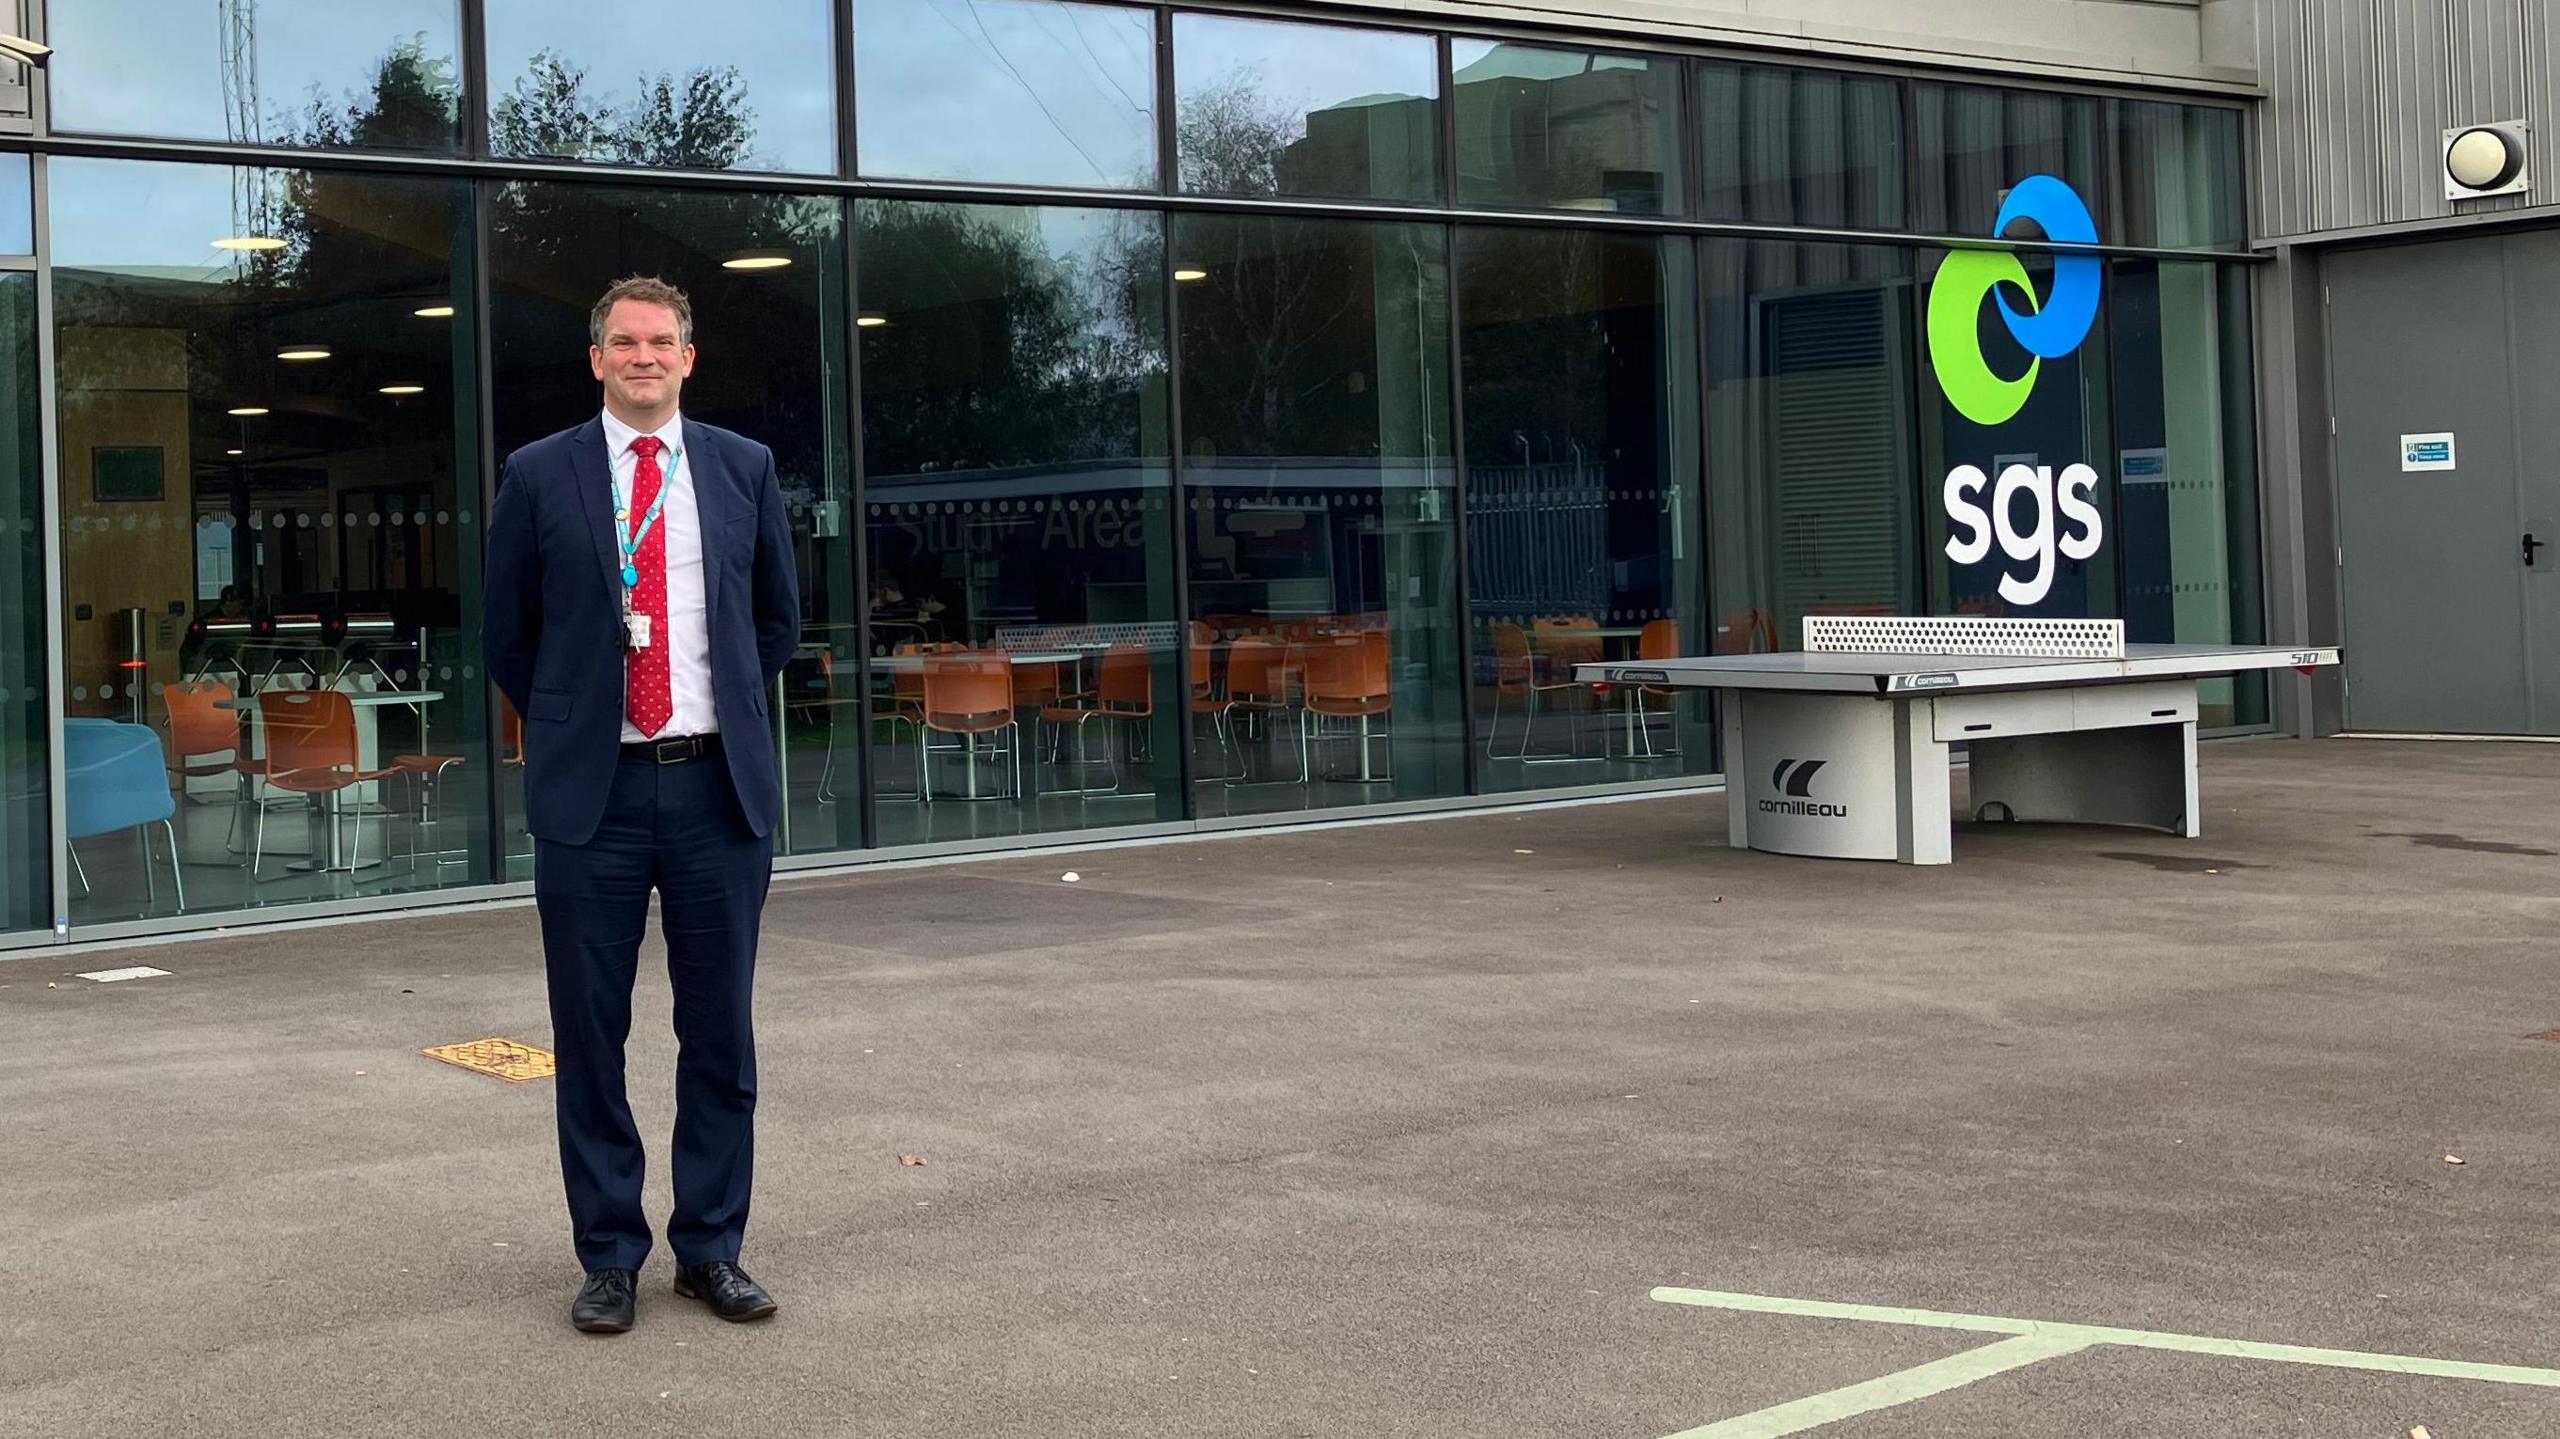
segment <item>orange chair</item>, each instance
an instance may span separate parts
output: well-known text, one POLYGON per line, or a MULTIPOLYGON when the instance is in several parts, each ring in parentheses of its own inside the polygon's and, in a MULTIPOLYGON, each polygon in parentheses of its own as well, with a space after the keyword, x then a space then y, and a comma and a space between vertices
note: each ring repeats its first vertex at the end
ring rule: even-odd
MULTIPOLYGON (((1657 753, 1652 742, 1652 718, 1656 713, 1668 715, 1676 713, 1680 691, 1661 685, 1641 684, 1630 694, 1630 703, 1636 708, 1637 736, 1643 748, 1643 758, 1675 757, 1681 754, 1676 723, 1672 727, 1672 744, 1657 753)), ((1666 660, 1680 657, 1683 648, 1680 623, 1677 619, 1659 619, 1647 623, 1639 634, 1638 655, 1641 660, 1666 660)), ((1746 615, 1758 616, 1757 610, 1746 615)))
POLYGON ((227 846, 236 842, 240 813, 248 799, 251 779, 261 764, 247 756, 241 711, 224 707, 236 697, 233 688, 218 681, 193 680, 170 685, 162 694, 168 721, 168 769, 179 779, 182 796, 185 779, 222 774, 234 777, 233 817, 227 846), (214 754, 225 755, 220 761, 203 762, 199 757, 214 754))
POLYGON ((1392 783, 1393 774, 1375 775, 1371 767, 1372 722, 1392 715, 1391 638, 1385 629, 1365 629, 1308 648, 1304 705, 1309 724, 1302 728, 1302 766, 1306 764, 1310 729, 1320 741, 1320 720, 1329 718, 1355 722, 1360 759, 1356 783, 1392 783))
POLYGON ((1728 617, 1718 625, 1712 648, 1717 655, 1773 652, 1777 649, 1774 619, 1766 612, 1753 607, 1728 617))
MULTIPOLYGON (((1221 782, 1230 785, 1272 782, 1253 780, 1238 735, 1239 717, 1257 722, 1258 736, 1267 740, 1269 717, 1291 710, 1289 678, 1291 647, 1268 637, 1246 637, 1233 640, 1227 655, 1224 693, 1217 704, 1217 732, 1232 762, 1221 782)), ((1290 783, 1304 784, 1307 779, 1302 745, 1302 770, 1290 783)))
POLYGON ((1566 668, 1557 679, 1556 658, 1548 647, 1533 647, 1527 630, 1515 621, 1493 621, 1488 625, 1496 663, 1495 699, 1488 727, 1487 750, 1489 758, 1513 758, 1526 763, 1561 762, 1584 758, 1576 752, 1532 752, 1530 747, 1542 699, 1560 693, 1586 692, 1566 668), (1523 730, 1519 749, 1505 757, 1497 748, 1503 699, 1507 695, 1522 701, 1523 730))
POLYGON ((926 731, 957 735, 967 763, 966 799, 1004 797, 979 795, 977 787, 980 740, 1014 730, 1014 734, 998 754, 1010 761, 1012 772, 1011 798, 1021 797, 1021 760, 1011 658, 999 652, 962 651, 924 656, 920 672, 919 797, 930 801, 929 762, 931 750, 926 731))
MULTIPOLYGON (((1039 714, 1043 723, 1071 726, 1076 737, 1079 772, 1089 763, 1085 737, 1087 725, 1096 720, 1124 725, 1149 720, 1153 715, 1152 661, 1145 646, 1131 642, 1113 643, 1104 653, 1095 694, 1090 701, 1049 706, 1039 714)), ((1122 789, 1123 780, 1117 744, 1106 751, 1113 782, 1108 788, 1078 788, 1069 792, 1079 794, 1113 793, 1122 789)))
MULTIPOLYGON (((919 755, 925 753, 924 714, 924 672, 927 656, 958 652, 963 647, 945 642, 916 641, 896 644, 890 653, 896 664, 890 668, 892 689, 888 696, 875 696, 872 709, 873 722, 903 723, 915 728, 919 755)), ((915 792, 907 798, 921 802, 926 796, 921 765, 915 792)))
POLYGON ((410 795, 411 829, 410 870, 414 874, 419 851, 418 836, 431 828, 440 829, 440 790, 447 771, 465 762, 465 756, 444 754, 402 754, 393 756, 393 769, 406 780, 410 795))
MULTIPOLYGON (((258 695, 265 750, 259 776, 267 785, 323 802, 330 831, 331 864, 338 847, 338 823, 345 817, 343 805, 336 802, 347 788, 398 774, 396 767, 362 768, 354 709, 346 693, 333 690, 268 690, 258 695)), ((251 862, 253 880, 262 860, 265 807, 260 805, 251 862)), ((362 816, 358 814, 356 838, 345 869, 361 868, 353 857, 361 854, 362 816)))

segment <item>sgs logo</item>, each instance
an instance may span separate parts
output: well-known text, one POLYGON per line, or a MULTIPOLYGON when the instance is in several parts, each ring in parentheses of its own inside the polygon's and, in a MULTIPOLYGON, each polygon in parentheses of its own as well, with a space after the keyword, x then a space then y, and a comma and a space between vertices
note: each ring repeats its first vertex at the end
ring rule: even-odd
POLYGON ((2011 465, 2002 470, 1995 485, 1976 465, 1958 466, 1945 479, 1942 499, 1952 526, 1966 532, 1951 536, 1944 549, 1949 558, 1961 564, 1979 563, 1990 555, 1994 540, 2008 560, 2035 564, 2031 575, 2002 574, 1997 589, 2010 604, 2026 606, 2039 602, 2051 591, 2057 556, 2082 561, 2096 555, 2103 538, 2103 519, 2092 499, 2099 477, 2089 465, 2074 463, 2056 475, 2050 466, 2011 465), (2017 502, 2022 496, 2030 501, 2031 524, 2022 530, 2017 524, 2017 502), (1987 513, 1980 499, 1986 485, 1993 485, 1987 513), (2057 513, 2075 528, 2066 530, 2057 521, 2057 513))
MULTIPOLYGON (((1926 328, 1933 371, 1950 406, 1978 426, 2002 426, 2026 406, 2044 359, 2066 357, 2086 339, 2096 318, 2104 266, 2093 256, 2065 253, 2054 256, 2052 292, 2039 303, 2025 266, 2013 252, 1964 249, 1947 255, 1932 286, 1926 328), (1979 337, 1983 300, 1994 300, 2006 331, 2029 356, 2023 372, 2011 379, 1994 372, 1979 337), (2022 313, 2012 301, 2012 291, 2028 308, 2022 313)), ((2004 574, 1997 589, 2006 602, 2024 607, 2042 601, 2053 587, 2057 557, 2083 561, 2095 555, 2103 542, 2103 518, 2093 499, 2099 480, 2090 465, 2074 463, 2056 475, 2051 466, 2009 465, 1994 479, 1975 465, 1959 465, 1945 477, 1941 498, 1953 531, 1944 552, 1960 565, 1986 560, 1995 542, 2008 560, 2035 565, 2031 575, 2004 574), (2021 528, 2016 510, 2026 500, 2031 518, 2021 528)), ((2033 175, 2013 187, 1994 221, 1995 236, 2020 219, 2032 220, 2052 242, 2095 243, 2099 235, 2086 203, 2066 182, 2049 175, 2033 175)))

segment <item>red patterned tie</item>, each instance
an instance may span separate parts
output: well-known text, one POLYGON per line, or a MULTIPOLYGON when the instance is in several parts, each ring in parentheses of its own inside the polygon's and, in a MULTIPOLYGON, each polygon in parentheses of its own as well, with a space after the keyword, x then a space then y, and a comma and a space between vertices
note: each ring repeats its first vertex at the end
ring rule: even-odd
MULTIPOLYGON (((632 614, 648 616, 648 645, 629 651, 626 714, 643 736, 655 737, 673 716, 665 550, 666 518, 663 511, 631 560, 639 577, 630 597, 632 614)), ((628 525, 633 532, 641 526, 659 493, 663 479, 657 457, 664 444, 654 436, 641 436, 631 446, 638 459, 630 500, 628 525)))

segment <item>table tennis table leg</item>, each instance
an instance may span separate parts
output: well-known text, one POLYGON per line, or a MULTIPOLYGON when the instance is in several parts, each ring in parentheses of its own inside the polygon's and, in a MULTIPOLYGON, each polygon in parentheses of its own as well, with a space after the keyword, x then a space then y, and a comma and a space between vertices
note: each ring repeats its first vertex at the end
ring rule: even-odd
POLYGON ((1749 824, 1751 809, 1745 777, 1751 773, 1744 745, 1743 696, 1740 690, 1726 689, 1717 693, 1722 740, 1722 758, 1726 781, 1729 845, 1736 850, 1749 848, 1749 824))
POLYGON ((1896 861, 1916 865, 1949 864, 1952 859, 1952 828, 1949 745, 1935 739, 1930 711, 1904 699, 1893 703, 1896 807, 1896 861))

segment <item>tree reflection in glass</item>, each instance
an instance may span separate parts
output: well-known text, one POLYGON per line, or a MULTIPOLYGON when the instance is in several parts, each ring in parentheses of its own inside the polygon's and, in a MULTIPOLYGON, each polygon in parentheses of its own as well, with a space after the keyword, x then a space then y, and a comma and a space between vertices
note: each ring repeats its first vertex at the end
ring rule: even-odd
POLYGON ((1461 792, 1464 785, 1447 372, 1447 256, 1439 226, 1184 214, 1175 226, 1192 612, 1216 644, 1208 699, 1227 719, 1223 732, 1194 739, 1195 772, 1222 782, 1201 792, 1202 815, 1343 804, 1461 792))
POLYGON ((882 842, 906 843, 1180 818, 1179 737, 1183 720, 1170 534, 1161 217, 1142 212, 881 202, 859 206, 863 404, 874 687, 872 740, 882 842), (982 692, 992 700, 964 710, 952 694, 982 692))
POLYGON ((831 6, 826 0, 762 0, 751 6, 730 6, 707 26, 697 8, 670 0, 622 0, 609 11, 589 3, 492 5, 488 23, 490 146, 494 155, 656 167, 834 172, 836 131, 831 6), (678 34, 686 41, 674 51, 654 38, 678 34))

